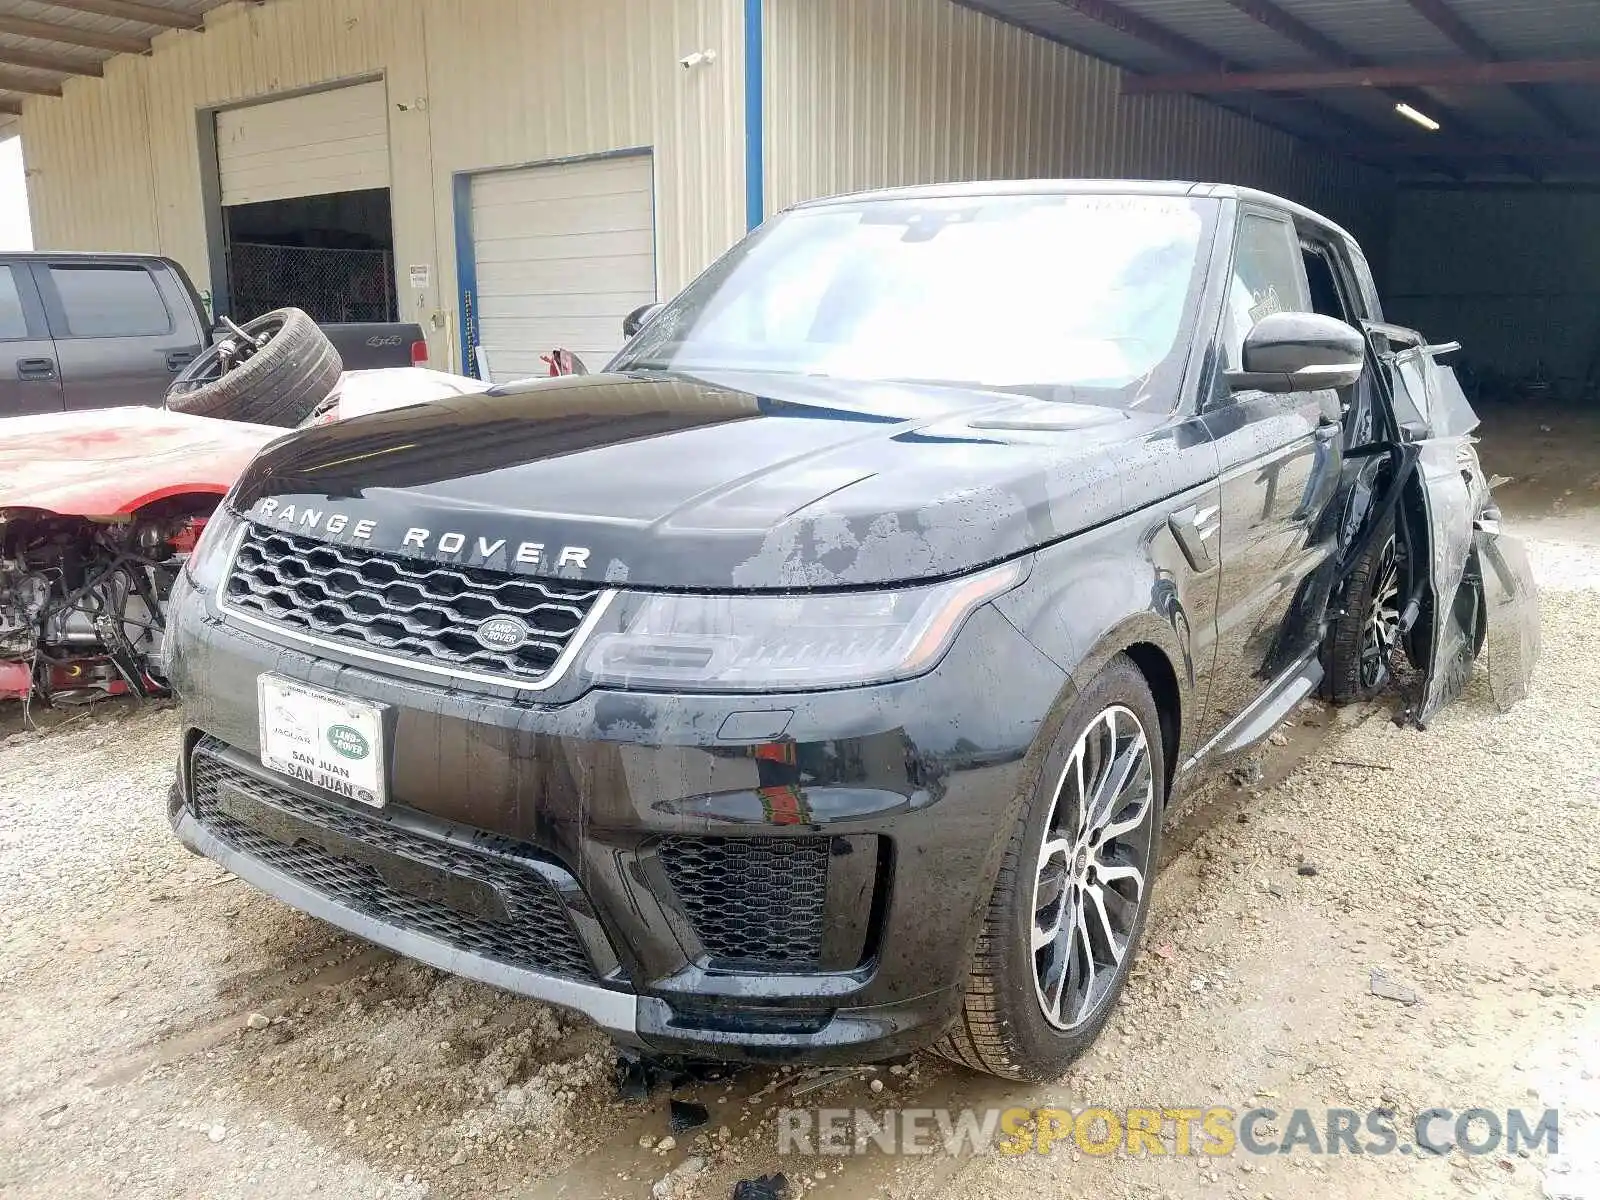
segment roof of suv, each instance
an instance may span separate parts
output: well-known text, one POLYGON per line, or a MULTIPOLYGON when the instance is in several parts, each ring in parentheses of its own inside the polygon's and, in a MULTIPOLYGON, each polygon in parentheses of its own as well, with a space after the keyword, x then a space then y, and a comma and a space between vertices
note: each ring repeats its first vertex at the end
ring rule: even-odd
POLYGON ((31 251, 0 251, 0 258, 7 261, 22 260, 53 261, 73 260, 123 262, 133 261, 156 262, 172 262, 168 256, 143 252, 87 251, 66 250, 50 251, 35 250, 31 251))
POLYGON ((1043 194, 1064 194, 1153 196, 1178 196, 1248 201, 1284 211, 1339 234, 1352 243, 1356 240, 1344 229, 1320 213, 1275 194, 1231 184, 1168 180, 1086 179, 1019 179, 918 185, 863 191, 805 201, 792 206, 798 210, 837 204, 899 199, 932 199, 1043 194))

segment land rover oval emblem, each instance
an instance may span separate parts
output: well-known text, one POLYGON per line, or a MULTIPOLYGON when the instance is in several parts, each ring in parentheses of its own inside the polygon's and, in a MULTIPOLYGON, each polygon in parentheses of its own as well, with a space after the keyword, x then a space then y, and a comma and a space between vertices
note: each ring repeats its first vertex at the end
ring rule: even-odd
POLYGON ((326 732, 327 741, 334 751, 344 757, 357 760, 366 758, 370 752, 370 746, 367 739, 357 730, 348 725, 338 724, 329 727, 326 732))
POLYGON ((525 644, 529 636, 528 626, 520 619, 510 616, 496 616, 483 621, 475 631, 476 639, 488 649, 500 651, 513 651, 525 644))

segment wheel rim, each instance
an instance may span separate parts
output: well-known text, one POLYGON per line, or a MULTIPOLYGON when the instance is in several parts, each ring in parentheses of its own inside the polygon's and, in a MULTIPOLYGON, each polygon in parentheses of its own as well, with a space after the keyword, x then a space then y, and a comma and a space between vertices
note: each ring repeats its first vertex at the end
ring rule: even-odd
MULTIPOLYGON (((168 389, 169 394, 181 394, 210 385, 227 373, 260 352, 260 348, 246 342, 242 343, 234 336, 225 339, 234 345, 235 353, 228 362, 224 362, 215 343, 207 348, 179 373, 168 389)), ((240 331, 253 336, 266 335, 262 347, 280 332, 284 324, 283 320, 273 315, 266 315, 245 323, 240 331)))
POLYGON ((1119 704, 1103 710, 1081 733, 1059 777, 1038 858, 1029 935, 1037 998, 1045 1017, 1057 1028, 1070 1031, 1091 1019, 1109 994, 1129 950, 1148 884, 1155 792, 1148 737, 1137 715, 1119 704))
POLYGON ((1381 553, 1375 574, 1376 582, 1363 633, 1360 668, 1362 686, 1367 689, 1377 688, 1388 676, 1393 652, 1398 642, 1400 617, 1399 606, 1400 581, 1396 539, 1391 536, 1381 553))

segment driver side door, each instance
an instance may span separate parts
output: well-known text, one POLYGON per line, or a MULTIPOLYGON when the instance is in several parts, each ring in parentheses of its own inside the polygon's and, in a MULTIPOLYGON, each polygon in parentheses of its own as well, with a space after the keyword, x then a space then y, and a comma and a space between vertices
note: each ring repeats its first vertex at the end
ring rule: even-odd
MULTIPOLYGON (((1280 674, 1316 648, 1317 571, 1335 551, 1334 537, 1318 528, 1320 514, 1337 487, 1342 454, 1339 396, 1331 390, 1271 394, 1258 391, 1227 392, 1218 372, 1218 382, 1203 417, 1220 459, 1220 560, 1216 671, 1203 724, 1202 743, 1249 709, 1280 674)), ((1240 367, 1243 338, 1257 321, 1277 311, 1313 311, 1298 234, 1288 217, 1272 210, 1241 209, 1229 277, 1220 358, 1228 368, 1240 367)))

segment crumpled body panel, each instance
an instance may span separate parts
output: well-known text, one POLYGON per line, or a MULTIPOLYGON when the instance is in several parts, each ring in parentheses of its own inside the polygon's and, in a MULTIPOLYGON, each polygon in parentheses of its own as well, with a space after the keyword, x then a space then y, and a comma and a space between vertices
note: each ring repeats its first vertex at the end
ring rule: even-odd
POLYGON ((1482 576, 1486 615, 1485 659, 1492 695, 1499 710, 1506 711, 1526 697, 1531 677, 1541 652, 1541 633, 1538 597, 1525 544, 1519 538, 1481 529, 1473 537, 1482 576))

